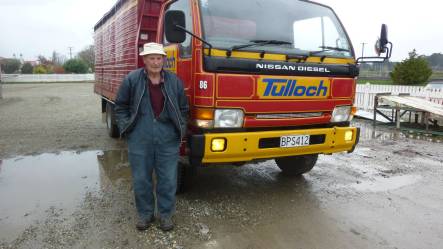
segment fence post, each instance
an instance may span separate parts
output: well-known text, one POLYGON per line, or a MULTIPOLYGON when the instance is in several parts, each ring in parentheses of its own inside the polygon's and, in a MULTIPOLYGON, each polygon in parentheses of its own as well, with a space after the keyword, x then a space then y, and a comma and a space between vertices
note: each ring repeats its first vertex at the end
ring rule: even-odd
POLYGON ((430 101, 431 89, 427 89, 425 88, 426 93, 425 98, 427 101, 430 101))
POLYGON ((370 88, 370 84, 368 81, 365 85, 364 90, 364 98, 363 96, 364 109, 365 111, 369 110, 370 104, 370 92, 369 94, 370 88))

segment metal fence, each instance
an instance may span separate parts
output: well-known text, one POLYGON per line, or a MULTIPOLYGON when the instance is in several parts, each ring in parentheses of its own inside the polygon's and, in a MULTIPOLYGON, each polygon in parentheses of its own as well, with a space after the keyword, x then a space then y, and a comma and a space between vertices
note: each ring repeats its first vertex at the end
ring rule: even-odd
POLYGON ((27 83, 48 82, 91 82, 95 80, 94 74, 1 74, 1 83, 27 83))
POLYGON ((392 93, 393 95, 404 94, 410 94, 410 96, 419 97, 423 98, 432 102, 437 103, 443 105, 443 89, 430 89, 425 87, 419 86, 411 86, 389 85, 375 85, 368 83, 364 84, 357 84, 356 95, 355 106, 360 109, 367 110, 372 110, 374 107, 374 98, 377 93, 392 93))

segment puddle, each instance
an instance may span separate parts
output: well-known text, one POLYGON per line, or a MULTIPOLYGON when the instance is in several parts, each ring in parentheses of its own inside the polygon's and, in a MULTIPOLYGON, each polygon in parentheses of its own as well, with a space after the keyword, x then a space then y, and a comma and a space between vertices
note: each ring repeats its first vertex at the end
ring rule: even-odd
POLYGON ((443 136, 439 136, 430 134, 427 134, 423 132, 414 131, 410 130, 398 130, 394 127, 390 127, 379 125, 374 128, 372 121, 368 121, 360 119, 356 119, 352 121, 352 126, 359 127, 361 128, 360 139, 365 140, 373 140, 373 139, 385 141, 390 140, 406 139, 406 138, 426 141, 438 143, 443 143, 443 136))
POLYGON ((121 179, 129 181, 130 172, 127 161, 127 151, 112 151, 108 152, 92 151, 79 153, 73 152, 64 152, 57 154, 43 154, 36 156, 29 156, 0 160, 0 241, 16 238, 23 230, 32 224, 47 217, 49 210, 57 210, 64 215, 71 215, 83 201, 85 196, 89 192, 99 192, 121 179))
POLYGON ((350 187, 358 191, 365 192, 382 192, 386 191, 393 190, 403 187, 417 183, 422 177, 417 175, 404 175, 402 176, 395 176, 387 178, 383 177, 377 177, 371 180, 365 181, 359 183, 351 184, 350 187))

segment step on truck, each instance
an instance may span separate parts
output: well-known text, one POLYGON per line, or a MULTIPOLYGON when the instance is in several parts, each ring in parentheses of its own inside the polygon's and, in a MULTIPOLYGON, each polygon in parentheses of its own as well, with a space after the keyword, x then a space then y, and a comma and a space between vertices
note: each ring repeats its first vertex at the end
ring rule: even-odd
POLYGON ((111 137, 119 137, 119 131, 114 118, 114 99, 125 74, 144 65, 139 55, 144 43, 151 42, 163 43, 167 54, 164 69, 174 72, 183 80, 190 107, 190 116, 187 136, 181 147, 182 160, 179 164, 179 188, 185 187, 184 176, 198 167, 228 163, 239 164, 252 161, 273 159, 285 175, 299 175, 310 171, 316 163, 318 155, 354 151, 359 139, 359 129, 349 125, 355 111, 353 107, 359 63, 389 60, 392 50, 392 43, 388 42, 386 25, 382 25, 381 35, 376 44, 377 56, 356 59, 351 42, 341 22, 330 7, 315 2, 299 0, 182 0, 173 1, 153 0, 119 0, 112 9, 103 16, 94 27, 95 53, 95 79, 94 92, 101 96, 101 110, 106 116, 107 129, 111 137))

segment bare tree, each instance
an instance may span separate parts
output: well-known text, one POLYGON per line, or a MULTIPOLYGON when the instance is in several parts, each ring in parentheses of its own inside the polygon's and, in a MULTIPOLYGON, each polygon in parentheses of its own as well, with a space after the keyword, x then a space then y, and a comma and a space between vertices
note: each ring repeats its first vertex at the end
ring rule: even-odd
POLYGON ((63 65, 66 59, 63 55, 60 54, 55 51, 53 51, 51 61, 54 66, 59 66, 63 65))
POLYGON ((45 56, 41 55, 40 55, 36 58, 39 58, 36 60, 38 60, 40 65, 44 65, 47 66, 52 64, 52 61, 48 60, 45 56))

